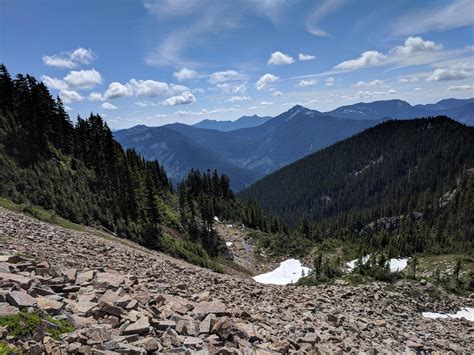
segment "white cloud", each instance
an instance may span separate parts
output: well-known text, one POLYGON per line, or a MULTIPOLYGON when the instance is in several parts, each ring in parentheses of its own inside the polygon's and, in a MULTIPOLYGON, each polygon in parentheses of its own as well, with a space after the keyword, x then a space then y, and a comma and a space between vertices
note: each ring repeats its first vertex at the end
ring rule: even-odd
POLYGON ((299 53, 298 57, 300 61, 310 61, 315 59, 316 57, 312 55, 307 54, 299 53))
POLYGON ((419 81, 419 78, 416 76, 404 76, 406 77, 401 77, 397 80, 401 83, 413 83, 419 81))
POLYGON ((260 105, 265 106, 273 105, 275 103, 271 102, 263 101, 260 103, 260 105))
POLYGON ((66 58, 59 57, 55 55, 51 56, 46 56, 45 54, 42 59, 44 64, 50 66, 61 68, 70 68, 68 69, 74 68, 77 64, 70 60, 66 58))
POLYGON ((238 109, 230 107, 232 108, 218 108, 210 110, 206 109, 202 109, 201 111, 184 111, 180 110, 175 112, 174 115, 185 116, 197 116, 208 115, 212 114, 229 112, 238 111, 236 110, 238 109))
POLYGON ((279 79, 279 77, 272 74, 267 73, 267 74, 262 75, 256 83, 255 85, 256 85, 257 90, 267 90, 270 85, 278 81, 279 79))
POLYGON ((335 82, 334 76, 333 78, 332 76, 325 79, 325 86, 333 86, 335 82))
POLYGON ((41 79, 46 86, 51 89, 61 90, 65 90, 69 87, 68 86, 63 80, 56 78, 51 77, 44 75, 41 78, 41 79))
POLYGON ((105 99, 113 99, 122 97, 131 96, 133 95, 133 91, 131 87, 127 84, 128 85, 124 85, 118 82, 113 82, 111 83, 110 83, 108 88, 104 94, 105 95, 103 95, 105 99))
POLYGON ((396 94, 399 92, 395 91, 397 90, 391 89, 386 93, 390 95, 396 94))
POLYGON ((140 80, 132 79, 128 82, 136 96, 154 97, 166 95, 169 91, 169 87, 167 83, 153 80, 140 80))
POLYGON ((238 102, 247 101, 251 100, 251 97, 247 96, 234 96, 229 99, 228 100, 228 101, 233 102, 238 102))
POLYGON ((81 64, 89 64, 95 57, 95 53, 91 49, 87 49, 81 47, 69 52, 64 52, 60 54, 50 55, 52 56, 44 55, 42 58, 44 64, 50 66, 61 68, 66 68, 70 69, 75 67, 81 64))
POLYGON ((244 94, 247 90, 247 84, 245 83, 219 83, 221 84, 216 84, 216 87, 220 89, 223 93, 244 94))
POLYGON ((390 53, 396 55, 411 55, 422 52, 427 52, 441 49, 443 46, 432 41, 423 40, 421 37, 413 37, 409 36, 405 41, 403 46, 397 46, 392 49, 390 53))
POLYGON ((380 86, 384 84, 383 81, 377 79, 368 82, 360 81, 358 82, 353 86, 361 88, 364 87, 369 87, 380 86))
POLYGON ((448 91, 473 91, 474 94, 474 85, 461 85, 459 86, 450 86, 448 89, 448 91))
POLYGON ((467 78, 473 75, 471 72, 465 70, 447 69, 437 69, 425 80, 428 81, 440 81, 455 80, 459 80, 467 78))
POLYGON ((84 99, 77 91, 69 90, 62 90, 59 92, 59 96, 64 103, 70 103, 76 101, 80 101, 84 99))
POLYGON ((403 46, 395 46, 387 55, 374 50, 363 52, 358 58, 345 61, 337 65, 332 69, 346 71, 354 70, 377 65, 396 64, 400 66, 416 65, 432 63, 453 54, 445 51, 440 51, 442 46, 431 41, 424 40, 420 37, 408 37, 405 41, 403 46))
POLYGON ((83 64, 89 64, 93 61, 95 57, 95 53, 90 49, 87 49, 80 47, 73 51, 69 54, 69 58, 74 62, 80 63, 83 64))
POLYGON ((244 80, 248 77, 242 73, 238 72, 234 70, 225 70, 227 71, 223 71, 215 72, 210 75, 209 82, 212 84, 216 84, 231 81, 244 80))
POLYGON ((290 56, 279 51, 277 51, 272 53, 267 63, 269 64, 278 65, 286 65, 294 63, 294 59, 290 56))
MULTIPOLYGON (((394 34, 399 35, 419 34, 431 31, 445 31, 451 29, 469 26, 474 24, 474 2, 471 0, 457 0, 450 2, 440 2, 445 6, 441 7, 428 9, 417 9, 411 13, 400 18, 396 21, 393 27, 394 34)), ((427 4, 431 4, 429 1, 427 4)))
POLYGON ((110 110, 118 109, 116 108, 118 107, 110 103, 106 102, 105 102, 101 104, 101 108, 103 109, 110 110))
POLYGON ((92 101, 104 101, 104 98, 102 94, 97 92, 91 92, 88 97, 89 100, 92 101))
POLYGON ((164 106, 165 105, 171 106, 180 105, 184 105, 196 102, 196 99, 193 94, 187 91, 180 94, 182 95, 173 96, 163 101, 164 106))
POLYGON ((325 0, 320 2, 318 6, 313 9, 306 22, 306 27, 307 31, 314 35, 322 37, 329 36, 329 33, 319 27, 318 24, 322 19, 339 8, 344 2, 344 0, 325 0))
POLYGON ((385 55, 377 51, 366 51, 361 54, 358 58, 342 62, 335 66, 335 69, 349 70, 362 68, 371 65, 379 64, 386 59, 385 55))
POLYGON ((282 92, 280 91, 276 91, 272 93, 272 96, 276 97, 280 97, 284 96, 282 92))
POLYGON ((317 84, 317 80, 315 79, 311 79, 307 80, 303 79, 298 84, 298 86, 303 87, 312 86, 317 84))
POLYGON ((198 73, 196 71, 188 69, 185 67, 178 72, 176 72, 172 75, 180 82, 193 79, 197 77, 198 75, 198 73))
POLYGON ((67 83, 68 87, 74 89, 80 89, 91 88, 102 83, 102 78, 100 73, 94 69, 89 70, 71 71, 65 76, 63 80, 67 83))

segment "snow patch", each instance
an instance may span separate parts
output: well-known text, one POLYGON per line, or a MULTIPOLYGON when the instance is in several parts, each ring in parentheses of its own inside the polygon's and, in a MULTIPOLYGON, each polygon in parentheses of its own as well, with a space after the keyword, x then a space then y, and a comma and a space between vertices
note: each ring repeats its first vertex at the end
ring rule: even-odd
MULTIPOLYGON (((404 258, 400 259, 393 258, 389 260, 389 265, 391 273, 392 272, 397 272, 402 271, 407 267, 408 263, 408 258, 404 258)), ((346 265, 348 272, 352 272, 355 268, 358 259, 354 259, 346 263, 346 265)), ((369 255, 362 257, 362 263, 365 265, 371 256, 369 255)))
POLYGON ((407 267, 408 263, 408 258, 404 258, 402 259, 390 259, 389 264, 390 262, 390 271, 393 272, 401 271, 405 269, 407 267))
POLYGON ((467 307, 463 309, 454 314, 447 314, 431 312, 422 312, 422 316, 426 318, 434 319, 445 318, 464 318, 470 321, 474 321, 474 308, 468 307, 467 307))
POLYGON ((302 277, 302 272, 306 275, 310 272, 309 268, 303 266, 299 260, 295 259, 289 259, 282 262, 279 267, 274 270, 270 272, 253 277, 255 281, 261 283, 266 284, 285 285, 294 283, 302 277))
POLYGON ((233 242, 226 242, 226 246, 229 247, 233 245, 233 242))
POLYGON ((219 222, 219 218, 216 216, 214 216, 214 220, 217 222, 219 222))

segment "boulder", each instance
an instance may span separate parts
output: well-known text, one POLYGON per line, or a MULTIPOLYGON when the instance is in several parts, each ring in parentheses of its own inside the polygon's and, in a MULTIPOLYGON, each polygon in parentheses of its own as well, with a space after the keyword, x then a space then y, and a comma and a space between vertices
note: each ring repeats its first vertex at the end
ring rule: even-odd
POLYGON ((26 293, 18 291, 12 291, 7 294, 7 301, 13 306, 21 308, 29 307, 37 305, 36 304, 36 299, 32 297, 26 293))
POLYGON ((47 312, 53 315, 57 315, 61 312, 64 307, 64 303, 46 298, 42 297, 40 297, 36 299, 36 300, 38 308, 47 312))
POLYGON ((123 331, 122 334, 126 335, 133 334, 144 334, 149 332, 150 328, 150 324, 148 318, 149 317, 144 317, 140 318, 135 322, 126 327, 123 331))

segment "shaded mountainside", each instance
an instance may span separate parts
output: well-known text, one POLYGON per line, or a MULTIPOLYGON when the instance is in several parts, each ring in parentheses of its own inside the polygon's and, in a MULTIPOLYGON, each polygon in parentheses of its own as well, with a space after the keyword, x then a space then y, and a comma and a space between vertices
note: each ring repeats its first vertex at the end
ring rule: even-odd
POLYGON ((237 166, 232 164, 207 147, 179 132, 168 127, 159 127, 151 128, 144 126, 136 126, 130 129, 114 132, 114 137, 126 148, 133 148, 142 154, 146 159, 159 161, 164 167, 169 177, 176 184, 186 178, 187 174, 193 169, 198 169, 202 171, 213 169, 223 172, 232 177, 231 185, 234 190, 241 190, 257 179, 262 176, 255 172, 237 166))
POLYGON ((222 131, 230 131, 238 129, 254 127, 259 126, 263 124, 273 117, 267 116, 262 116, 254 115, 252 116, 243 116, 238 119, 234 121, 222 121, 206 119, 199 122, 192 126, 199 128, 212 129, 222 131))
MULTIPOLYGON (((124 146, 133 147, 146 157, 152 158, 156 156, 156 148, 161 146, 172 151, 174 136, 157 131, 172 130, 178 132, 189 139, 188 144, 194 144, 202 147, 194 153, 183 155, 178 147, 173 152, 176 159, 181 160, 187 159, 193 168, 212 169, 216 168, 231 177, 232 186, 239 190, 250 182, 254 181, 258 178, 315 151, 361 131, 377 123, 373 121, 367 121, 345 120, 326 116, 317 111, 307 109, 301 106, 295 107, 269 120, 258 127, 244 128, 226 132, 195 127, 177 123, 161 127, 135 128, 115 132, 115 136, 124 146), (199 155, 203 148, 210 152, 208 158, 203 155, 199 155), (130 140, 128 131, 136 132, 136 137, 130 140), (227 166, 223 165, 223 160, 227 161, 227 166), (215 157, 221 158, 219 162, 215 157)), ((183 165, 176 175, 185 175, 187 171, 187 165, 183 165)), ((167 163, 163 161, 164 167, 171 168, 167 163)))
MULTIPOLYGON (((474 128, 462 125, 445 117, 399 121, 388 121, 300 160, 264 178, 238 195, 243 199, 255 198, 263 208, 275 214, 294 226, 305 216, 314 221, 328 223, 335 236, 360 236, 364 226, 375 221, 382 222, 381 218, 396 217, 395 230, 401 225, 400 216, 414 216, 422 221, 426 228, 435 227, 441 239, 445 236, 472 244, 474 233, 474 153, 474 128)), ((324 237, 324 233, 319 229, 316 238, 324 237)))

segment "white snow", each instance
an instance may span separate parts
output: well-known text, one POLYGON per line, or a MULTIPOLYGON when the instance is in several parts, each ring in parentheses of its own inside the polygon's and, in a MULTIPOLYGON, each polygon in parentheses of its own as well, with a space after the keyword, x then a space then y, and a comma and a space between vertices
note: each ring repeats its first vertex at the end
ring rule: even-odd
POLYGON ((422 312, 422 316, 426 318, 436 319, 441 318, 464 318, 470 321, 474 321, 474 308, 467 307, 463 309, 454 314, 446 314, 431 312, 422 312))
MULTIPOLYGON (((390 270, 391 272, 395 272, 404 270, 407 266, 408 262, 408 258, 405 258, 399 259, 394 258, 389 260, 390 270)), ((352 272, 355 268, 357 260, 359 259, 356 259, 349 261, 346 265, 348 272, 352 272)), ((365 264, 369 259, 370 255, 369 255, 362 257, 362 263, 365 264)))
POLYGON ((302 271, 306 275, 309 273, 310 269, 306 267, 302 266, 301 262, 296 259, 289 259, 282 262, 279 267, 274 270, 270 272, 253 277, 255 281, 260 283, 267 284, 271 284, 282 285, 291 284, 299 280, 302 275, 302 271))
POLYGON ((230 247, 231 246, 233 245, 233 242, 226 242, 226 246, 230 247))
POLYGON ((218 222, 219 222, 219 218, 216 216, 214 216, 214 220, 218 222))
POLYGON ((393 272, 401 271, 405 269, 407 267, 408 263, 408 258, 398 259, 393 258, 395 259, 390 259, 390 271, 393 272))

